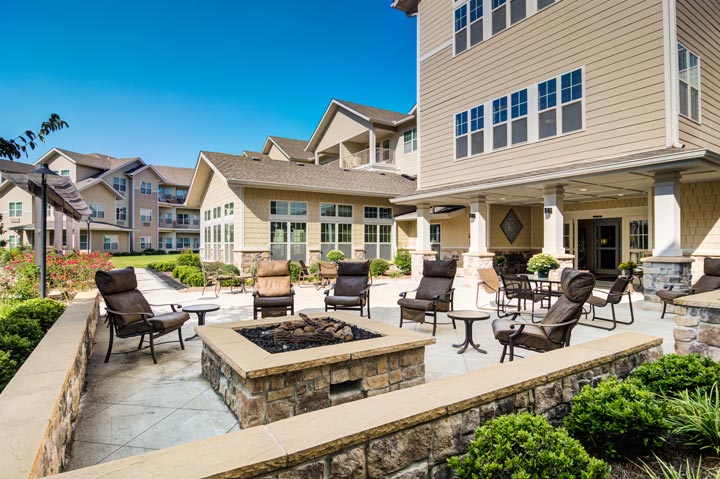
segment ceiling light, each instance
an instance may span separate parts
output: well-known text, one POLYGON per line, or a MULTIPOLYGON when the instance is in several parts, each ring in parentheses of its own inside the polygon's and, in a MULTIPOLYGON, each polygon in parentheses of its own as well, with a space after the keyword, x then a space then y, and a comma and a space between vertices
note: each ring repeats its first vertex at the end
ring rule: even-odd
POLYGON ((587 191, 587 188, 582 188, 578 191, 585 192, 587 191))
POLYGON ((621 197, 625 195, 623 193, 619 193, 618 196, 621 197))
POLYGON ((502 201, 504 201, 508 198, 503 197, 499 199, 502 201))

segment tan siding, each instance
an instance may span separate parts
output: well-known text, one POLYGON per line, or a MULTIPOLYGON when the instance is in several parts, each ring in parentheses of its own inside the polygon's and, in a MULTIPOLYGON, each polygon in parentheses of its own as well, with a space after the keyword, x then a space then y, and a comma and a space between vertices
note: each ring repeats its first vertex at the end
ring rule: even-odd
POLYGON ((417 126, 414 122, 398 127, 398 133, 391 140, 391 146, 394 150, 395 159, 395 163, 399 173, 411 175, 413 176, 417 174, 417 152, 404 153, 404 132, 411 130, 417 126))
POLYGON ((282 153, 280 149, 279 149, 273 144, 272 144, 268 152, 268 154, 272 159, 277 160, 288 161, 289 159, 286 155, 282 153))
MULTIPOLYGON (((33 200, 30 194, 15 186, 10 186, 6 192, 0 196, 0 213, 2 216, 2 221, 5 231, 14 226, 26 225, 34 223, 33 208, 33 200), (9 213, 9 202, 22 202, 22 215, 18 218, 10 218, 9 213)), ((11 232, 7 231, 1 237, 6 240, 11 232)), ((21 231, 13 234, 22 235, 21 231)))
POLYGON ((70 170, 70 179, 74 182, 84 179, 83 177, 79 178, 77 176, 77 172, 76 165, 63 156, 56 154, 48 162, 50 169, 57 171, 59 175, 62 170, 70 170))
POLYGON ((592 201, 577 203, 569 203, 564 205, 564 210, 567 212, 574 211, 597 210, 601 209, 624 208, 647 206, 647 197, 642 197, 638 198, 630 198, 592 201))
POLYGON ((453 3, 450 1, 440 0, 420 2, 419 7, 420 51, 421 56, 439 47, 453 38, 453 3))
MULTIPOLYGON (((446 49, 421 63, 421 94, 422 144, 421 171, 422 187, 426 188, 558 166, 620 154, 663 147, 665 142, 662 23, 662 5, 660 0, 593 2, 589 0, 564 0, 553 7, 521 23, 454 58, 451 49, 446 49), (586 130, 569 135, 461 160, 453 162, 454 140, 454 114, 458 112, 581 66, 585 66, 585 86, 586 130)), ((449 25, 452 17, 443 14, 443 21, 449 25)), ((436 2, 448 6, 451 2, 436 2)))
MULTIPOLYGON (((140 236, 146 236, 151 237, 154 249, 157 245, 158 231, 158 200, 157 189, 159 185, 159 178, 151 169, 147 169, 134 176, 133 185, 134 189, 133 193, 135 201, 134 208, 134 227, 135 231, 133 248, 140 251, 140 236), (152 220, 149 226, 144 226, 140 219, 141 208, 152 210, 152 220), (151 182, 152 186, 152 194, 149 195, 140 193, 141 181, 151 182)), ((114 221, 114 209, 113 211, 113 223, 114 221)), ((127 214, 130 215, 129 209, 127 214)))
POLYGON ((533 224, 532 207, 528 206, 491 205, 490 220, 490 241, 489 248, 502 250, 515 249, 522 250, 531 249, 533 246, 533 224), (514 211, 523 227, 519 234, 513 243, 509 241, 501 229, 500 225, 511 209, 514 211))
POLYGON ((321 138, 316 149, 318 151, 322 151, 336 145, 341 142, 352 138, 360 134, 368 132, 370 125, 363 120, 347 113, 342 110, 338 110, 333 117, 327 129, 321 138))
POLYGON ((681 244, 685 250, 691 249, 700 254, 720 255, 720 182, 710 182, 681 184, 681 201, 682 209, 681 244))
POLYGON ((397 236, 398 248, 411 250, 415 249, 417 230, 417 225, 416 221, 403 221, 398 223, 397 236))
POLYGON ((680 116, 680 141, 690 147, 701 147, 720 152, 720 45, 717 40, 720 36, 720 4, 715 0, 677 0, 677 7, 678 41, 701 57, 701 124, 680 116))
POLYGON ((462 213, 447 219, 436 221, 431 221, 431 223, 439 223, 441 226, 441 246, 444 250, 445 248, 456 249, 463 249, 467 250, 469 247, 469 214, 467 210, 463 210, 462 213))

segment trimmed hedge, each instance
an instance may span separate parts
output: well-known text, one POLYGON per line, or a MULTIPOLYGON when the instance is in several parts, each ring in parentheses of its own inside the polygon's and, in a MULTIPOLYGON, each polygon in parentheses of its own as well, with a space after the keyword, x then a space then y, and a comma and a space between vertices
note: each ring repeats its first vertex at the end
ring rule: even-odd
POLYGON ((694 391, 698 389, 704 392, 709 391, 712 386, 720 382, 720 364, 707 357, 695 354, 681 356, 676 354, 668 354, 653 362, 643 364, 630 374, 630 378, 647 389, 661 395, 675 396, 686 390, 694 391))
POLYGON ((386 273, 390 266, 389 262, 381 258, 376 258, 371 261, 370 266, 370 272, 373 277, 380 276, 386 273))
POLYGON ((36 298, 21 303, 11 309, 8 313, 6 319, 25 318, 30 319, 38 323, 42 329, 43 333, 48 331, 65 310, 66 304, 50 299, 44 299, 36 298))
POLYGON ((161 261, 157 262, 153 262, 148 264, 148 268, 152 269, 156 271, 165 272, 172 272, 177 265, 176 261, 161 261))

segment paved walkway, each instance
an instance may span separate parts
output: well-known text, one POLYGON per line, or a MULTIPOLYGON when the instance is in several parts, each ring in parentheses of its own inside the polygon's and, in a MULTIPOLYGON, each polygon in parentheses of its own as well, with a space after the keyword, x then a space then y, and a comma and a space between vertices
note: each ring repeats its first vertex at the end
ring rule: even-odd
MULTIPOLYGON (((237 421, 201 375, 200 357, 202 344, 198 341, 188 341, 184 352, 176 342, 156 347, 159 365, 154 365, 148 351, 113 355, 108 364, 103 363, 108 337, 107 329, 100 324, 95 340, 94 350, 88 366, 87 391, 83 396, 68 469, 74 469, 229 432, 238 428, 237 421)), ((492 335, 490 321, 474 323, 474 339, 477 344, 488 351, 487 356, 470 349, 460 356, 451 345, 465 340, 462 322, 455 331, 451 325, 438 325, 437 344, 426 348, 426 381, 432 381, 497 364, 502 349, 492 335)), ((182 304, 217 303, 222 309, 207 315, 206 323, 252 320, 252 295, 247 293, 230 294, 228 287, 223 289, 217 299, 210 288, 203 297, 199 288, 178 291, 170 289, 150 272, 141 269, 137 271, 140 289, 152 304, 175 302, 182 304)), ((636 293, 633 297, 636 321, 632 326, 621 325, 613 332, 580 326, 573 330, 573 345, 625 331, 639 331, 663 337, 665 353, 673 351, 673 314, 661 321, 659 312, 643 309, 642 295, 636 293)), ((375 280, 371 289, 372 319, 395 325, 399 322, 399 311, 396 302, 401 291, 415 289, 417 282, 407 279, 383 279, 375 280)), ((312 287, 296 287, 296 312, 314 312, 323 310, 323 292, 312 287)), ((475 309, 475 288, 463 287, 462 277, 456 281, 456 309, 475 309)), ((114 352, 135 350, 137 343, 136 339, 116 340, 114 352)), ((431 335, 432 325, 406 323, 404 327, 431 335)), ((192 336, 197 317, 193 314, 183 331, 184 338, 192 336)), ((616 308, 622 317, 629 318, 627 303, 616 308)), ((483 293, 480 302, 488 306, 491 297, 483 293)))

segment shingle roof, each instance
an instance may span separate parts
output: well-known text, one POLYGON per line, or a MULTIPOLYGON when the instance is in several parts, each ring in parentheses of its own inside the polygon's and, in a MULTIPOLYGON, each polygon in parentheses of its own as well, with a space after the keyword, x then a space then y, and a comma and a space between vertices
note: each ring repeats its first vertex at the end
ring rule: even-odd
POLYGON ((269 136, 268 138, 272 141, 285 153, 290 156, 290 159, 296 159, 306 161, 314 161, 314 153, 305 151, 307 145, 307 141, 303 140, 293 139, 275 136, 269 136))
POLYGON ((394 123, 409 119, 413 116, 412 115, 374 107, 336 99, 335 101, 365 116, 373 121, 387 123, 394 123))
POLYGON ((69 158, 77 164, 88 167, 107 170, 111 168, 110 161, 106 158, 99 158, 95 156, 88 155, 75 152, 58 148, 54 148, 56 150, 69 158))
POLYGON ((318 165, 276 160, 260 159, 256 160, 249 157, 202 151, 201 155, 215 167, 226 180, 262 187, 283 188, 294 190, 313 190, 319 192, 334 192, 342 194, 352 194, 388 196, 408 195, 416 190, 416 182, 409 178, 391 173, 383 173, 335 168, 318 165))
POLYGON ((171 185, 190 186, 194 172, 194 168, 188 168, 165 166, 152 165, 155 170, 165 179, 166 183, 171 185))
POLYGON ((251 158, 256 157, 254 158, 268 159, 272 159, 270 156, 264 153, 245 150, 242 155, 251 158))

